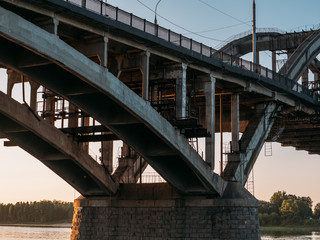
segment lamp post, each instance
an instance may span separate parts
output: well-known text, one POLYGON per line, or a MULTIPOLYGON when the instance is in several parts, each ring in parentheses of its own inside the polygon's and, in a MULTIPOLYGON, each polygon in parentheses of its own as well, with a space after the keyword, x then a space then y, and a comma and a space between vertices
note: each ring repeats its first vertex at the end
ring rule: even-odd
POLYGON ((154 24, 157 25, 157 8, 159 4, 162 0, 158 0, 158 1, 155 7, 155 15, 154 24))
POLYGON ((253 63, 256 64, 257 62, 257 57, 256 40, 256 7, 255 0, 253 0, 253 16, 252 33, 252 45, 253 59, 253 63))

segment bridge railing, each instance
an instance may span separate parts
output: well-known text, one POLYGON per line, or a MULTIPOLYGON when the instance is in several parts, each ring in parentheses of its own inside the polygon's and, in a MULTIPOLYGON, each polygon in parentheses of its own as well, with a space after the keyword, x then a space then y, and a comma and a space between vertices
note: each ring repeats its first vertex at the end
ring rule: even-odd
POLYGON ((150 34, 160 38, 170 43, 190 50, 204 56, 217 59, 224 64, 228 64, 239 68, 260 74, 262 76, 275 81, 284 87, 303 94, 307 95, 315 100, 318 100, 318 96, 311 90, 274 71, 241 58, 238 58, 220 51, 177 33, 141 18, 104 2, 100 0, 62 0, 86 9, 97 14, 104 16, 111 19, 125 24, 150 34))

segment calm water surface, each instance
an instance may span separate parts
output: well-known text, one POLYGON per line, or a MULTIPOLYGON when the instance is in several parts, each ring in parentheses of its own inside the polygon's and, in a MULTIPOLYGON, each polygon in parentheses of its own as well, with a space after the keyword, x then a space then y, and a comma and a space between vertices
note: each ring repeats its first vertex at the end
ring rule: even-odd
MULTIPOLYGON (((0 240, 18 240, 16 239, 25 240, 44 240, 42 239, 51 240, 70 240, 71 228, 50 228, 20 227, 4 227, 0 226, 0 240)), ((265 235, 262 235, 262 240, 320 240, 320 232, 314 232, 308 235, 290 236, 281 236, 277 237, 265 235)))
POLYGON ((296 235, 285 236, 281 236, 273 237, 275 236, 262 235, 261 239, 264 240, 297 240, 320 240, 320 233, 318 232, 312 232, 311 234, 301 235, 296 236, 296 235))
POLYGON ((68 240, 70 239, 71 229, 69 228, 47 228, 43 227, 39 228, 35 227, 4 227, 0 226, 0 240, 15 240, 19 239, 28 240, 32 239, 33 240, 44 240, 42 239, 51 240, 68 240))

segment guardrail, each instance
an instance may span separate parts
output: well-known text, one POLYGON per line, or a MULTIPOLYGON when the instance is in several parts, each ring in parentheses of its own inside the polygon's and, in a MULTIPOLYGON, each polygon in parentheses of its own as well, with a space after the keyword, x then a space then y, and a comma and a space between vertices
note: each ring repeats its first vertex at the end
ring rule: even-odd
POLYGON ((162 39, 170 43, 190 50, 206 57, 214 58, 225 64, 226 64, 246 70, 257 73, 264 77, 271 79, 278 82, 284 87, 306 95, 319 102, 318 96, 316 93, 302 85, 295 82, 280 74, 260 65, 233 56, 212 48, 201 43, 153 23, 111 5, 100 0, 62 0, 86 9, 87 10, 125 24, 162 39))

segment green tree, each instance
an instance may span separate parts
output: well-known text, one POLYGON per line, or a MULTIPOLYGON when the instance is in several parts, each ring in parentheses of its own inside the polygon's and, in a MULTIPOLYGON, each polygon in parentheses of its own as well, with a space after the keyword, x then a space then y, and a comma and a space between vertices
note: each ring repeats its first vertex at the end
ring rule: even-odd
POLYGON ((265 214, 277 213, 278 211, 277 206, 273 203, 268 202, 264 201, 259 201, 258 210, 258 212, 262 214, 267 213, 265 214))
POLYGON ((272 203, 276 206, 277 212, 278 213, 280 213, 280 209, 282 205, 283 201, 288 199, 288 196, 285 191, 278 191, 276 192, 271 196, 270 201, 272 203))
POLYGON ((304 201, 300 199, 289 198, 289 199, 283 201, 281 206, 279 210, 280 214, 285 221, 293 223, 294 222, 298 222, 304 220, 306 217, 311 216, 310 213, 310 208, 308 202, 304 201))
POLYGON ((42 201, 38 202, 19 202, 15 204, 0 204, 0 223, 46 223, 58 221, 67 221, 71 222, 72 218, 73 208, 73 204, 65 202, 57 201, 42 201))
POLYGON ((314 210, 314 214, 313 214, 315 218, 318 218, 319 220, 320 216, 320 203, 317 203, 315 206, 314 210))

